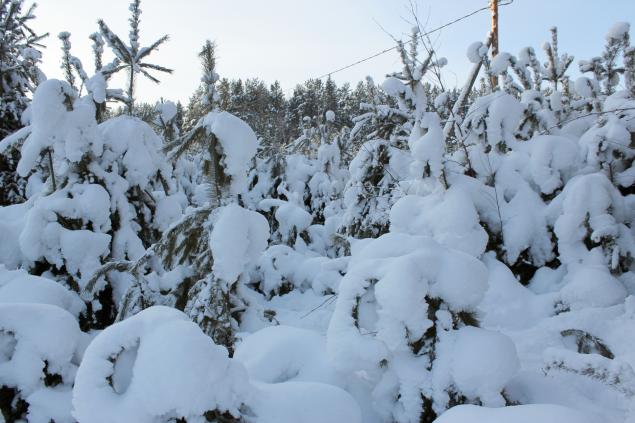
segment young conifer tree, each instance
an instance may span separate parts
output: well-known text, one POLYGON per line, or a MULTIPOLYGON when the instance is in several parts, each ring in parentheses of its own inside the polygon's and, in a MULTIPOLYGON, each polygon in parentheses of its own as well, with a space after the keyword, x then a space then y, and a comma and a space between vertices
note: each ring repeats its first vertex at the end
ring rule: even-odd
POLYGON ((129 19, 130 25, 129 45, 126 45, 107 25, 102 19, 98 21, 101 33, 105 40, 121 63, 120 69, 127 69, 128 73, 128 79, 125 102, 127 114, 132 115, 134 110, 135 78, 139 73, 154 82, 159 84, 159 80, 150 73, 150 71, 156 71, 169 74, 173 72, 171 69, 158 65, 146 62, 145 59, 165 42, 170 38, 166 34, 147 47, 141 47, 140 42, 140 32, 139 28, 141 11, 140 4, 140 0, 133 0, 129 7, 131 14, 129 19))
MULTIPOLYGON (((48 34, 37 35, 30 27, 31 22, 34 18, 35 3, 27 8, 25 1, 0 0, 0 140, 24 126, 21 117, 30 103, 29 95, 45 77, 38 67, 41 56, 42 41, 48 34)), ((18 145, 0 152, 0 206, 22 202, 25 198, 25 180, 17 175, 16 168, 19 157, 18 145)))
POLYGON ((232 349, 240 312, 233 311, 244 307, 244 303, 240 296, 240 282, 247 277, 247 266, 255 259, 254 254, 266 247, 269 231, 265 218, 238 205, 247 187, 247 174, 258 143, 255 134, 245 122, 233 115, 218 110, 216 83, 218 79, 213 42, 207 41, 199 55, 203 68, 202 104, 207 111, 188 132, 164 147, 169 159, 177 160, 187 154, 198 158, 202 166, 203 182, 196 190, 195 202, 198 206, 189 210, 182 218, 169 226, 162 236, 142 257, 135 261, 109 263, 94 275, 93 281, 112 270, 130 272, 136 279, 124 295, 116 320, 121 320, 154 304, 169 305, 185 311, 217 343, 232 349), (239 254, 242 264, 234 266, 222 264, 228 259, 221 257, 229 243, 246 250, 239 254), (226 221, 235 218, 242 219, 240 224, 226 221))

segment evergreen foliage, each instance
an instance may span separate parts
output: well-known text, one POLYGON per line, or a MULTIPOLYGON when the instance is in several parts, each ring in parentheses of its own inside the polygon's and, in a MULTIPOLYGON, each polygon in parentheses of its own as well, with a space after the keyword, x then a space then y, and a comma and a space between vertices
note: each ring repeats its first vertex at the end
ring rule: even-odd
MULTIPOLYGON (((38 67, 41 57, 42 40, 49 34, 38 35, 30 27, 31 22, 35 17, 35 4, 27 7, 27 3, 23 1, 1 0, 0 5, 0 138, 4 138, 23 126, 22 115, 30 103, 29 95, 45 77, 38 67)), ((25 180, 16 173, 16 168, 19 157, 18 147, 14 147, 0 152, 0 200, 0 206, 18 203, 25 200, 25 180)))
POLYGON ((69 32, 60 33, 62 78, 45 80, 38 70, 40 39, 28 27, 34 8, 23 11, 22 0, 0 1, 0 118, 0 234, 0 409, 5 420, 96 423, 137 421, 194 422, 264 422, 402 423, 441 422, 463 412, 472 416, 541 409, 545 391, 569 407, 543 412, 585 419, 570 408, 583 403, 609 423, 634 416, 635 375, 628 332, 633 330, 635 275, 635 55, 627 24, 619 23, 609 30, 602 55, 578 62, 584 77, 570 78, 574 58, 563 52, 554 27, 541 57, 533 48, 490 56, 490 39, 470 45, 467 53, 474 70, 462 91, 444 86, 442 75, 445 62, 418 23, 406 41, 395 40, 401 66, 378 85, 370 77, 353 86, 328 79, 309 79, 286 96, 279 82, 219 78, 216 43, 207 40, 199 52, 202 80, 186 106, 163 98, 154 104, 135 101, 135 78, 172 70, 147 62, 147 57, 168 39, 166 35, 144 49, 140 43, 140 0, 132 0, 127 45, 100 19, 99 32, 91 35, 94 69, 92 74, 73 53, 69 32), (128 70, 125 91, 111 88, 113 74, 128 70), (104 45, 110 46, 115 60, 105 64, 104 45), (481 87, 473 87, 481 70, 481 87))

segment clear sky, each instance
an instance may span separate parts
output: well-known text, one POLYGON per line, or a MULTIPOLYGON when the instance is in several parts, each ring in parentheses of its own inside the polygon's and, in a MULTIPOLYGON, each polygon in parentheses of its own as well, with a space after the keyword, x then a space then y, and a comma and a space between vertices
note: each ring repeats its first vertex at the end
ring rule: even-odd
MULTIPOLYGON (((222 77, 235 78, 259 77, 269 83, 277 79, 288 93, 298 83, 323 74, 394 45, 388 33, 403 38, 410 30, 412 20, 408 0, 144 0, 142 4, 141 43, 146 46, 167 32, 172 39, 152 56, 150 62, 173 68, 174 75, 160 75, 160 86, 145 80, 139 82, 137 94, 141 100, 152 101, 163 98, 186 101, 200 82, 200 70, 197 54, 206 38, 218 43, 218 71, 222 77)), ((615 22, 635 20, 635 0, 515 0, 512 5, 500 8, 500 50, 517 54, 521 47, 531 45, 542 55, 541 45, 549 38, 549 27, 559 27, 560 50, 574 55, 577 60, 600 54, 607 29, 615 22)), ((68 31, 72 34, 73 52, 92 71, 92 56, 88 35, 97 30, 96 20, 101 17, 121 38, 128 39, 128 0, 38 0, 37 18, 32 26, 39 32, 51 32, 44 55, 43 69, 49 78, 63 76, 59 67, 60 49, 59 32, 68 31)), ((462 85, 470 65, 464 54, 468 45, 484 38, 489 26, 489 12, 482 12, 433 35, 433 39, 440 56, 448 57, 449 63, 445 70, 445 83, 450 86, 462 85)), ((486 5, 488 0, 414 0, 418 8, 420 20, 431 29, 486 5)), ((332 76, 338 82, 355 82, 369 75, 380 82, 385 74, 399 69, 399 59, 394 51, 332 76)), ((118 87, 116 79, 111 86, 118 87)))

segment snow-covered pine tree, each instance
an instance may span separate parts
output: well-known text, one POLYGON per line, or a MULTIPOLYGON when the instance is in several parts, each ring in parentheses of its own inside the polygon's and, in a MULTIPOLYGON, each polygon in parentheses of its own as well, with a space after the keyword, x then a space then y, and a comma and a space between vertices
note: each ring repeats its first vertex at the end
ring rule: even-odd
MULTIPOLYGON (((566 72, 573 58, 566 54, 559 55, 557 33, 553 27, 551 42, 544 45, 548 61, 542 66, 531 48, 522 49, 518 57, 502 51, 494 58, 489 58, 487 45, 479 42, 471 44, 467 52, 468 58, 477 65, 482 62, 487 77, 497 77, 501 83, 492 87, 493 91, 475 98, 454 134, 457 140, 448 163, 452 164, 451 172, 474 176, 479 182, 469 188, 482 224, 489 236, 488 250, 496 251, 500 260, 505 261, 523 283, 528 283, 536 270, 545 265, 556 267, 560 264, 555 259, 552 230, 544 217, 545 203, 555 197, 564 186, 565 179, 541 179, 539 167, 558 167, 557 174, 568 178, 576 165, 572 155, 565 163, 541 162, 556 154, 574 154, 572 142, 560 137, 556 139, 541 139, 540 135, 558 133, 572 113, 571 101, 572 97, 566 72), (528 154, 533 148, 536 153, 534 159, 534 181, 523 176, 523 166, 509 158, 514 155, 528 154), (491 200, 486 201, 481 198, 485 195, 491 200), (532 230, 520 230, 521 226, 532 230)), ((550 170, 542 176, 546 177, 555 170, 550 170)))
POLYGON ((279 82, 275 81, 269 88, 266 116, 267 127, 262 137, 263 139, 263 143, 274 143, 283 144, 287 142, 287 125, 286 116, 287 112, 286 107, 286 100, 282 89, 279 82))
MULTIPOLYGON (((0 139, 4 138, 23 126, 22 115, 30 103, 29 95, 45 77, 38 67, 41 56, 39 49, 43 47, 40 42, 49 34, 37 35, 30 27, 31 22, 35 17, 35 4, 26 8, 26 1, 0 0, 0 139)), ((19 157, 19 146, 16 145, 0 152, 0 206, 17 203, 24 201, 26 196, 25 189, 26 181, 16 173, 16 168, 19 157)))
POLYGON ((162 99, 155 105, 156 117, 153 123, 157 128, 159 133, 165 142, 171 142, 180 136, 180 133, 177 122, 178 108, 176 104, 171 101, 162 99))
POLYGON ((245 122, 233 115, 218 110, 216 84, 218 80, 213 45, 209 40, 199 54, 203 67, 203 104, 208 112, 195 123, 192 129, 164 147, 169 159, 176 160, 188 153, 201 156, 203 183, 198 187, 197 198, 198 207, 190 208, 183 217, 167 227, 161 238, 136 261, 106 264, 91 281, 112 270, 125 271, 134 275, 135 279, 124 295, 117 319, 121 320, 141 310, 156 304, 169 305, 185 311, 218 344, 225 345, 231 352, 234 342, 234 335, 244 302, 241 296, 242 284, 248 276, 247 269, 266 246, 269 233, 267 222, 260 214, 239 207, 247 187, 247 174, 258 145, 255 134, 245 122))
MULTIPOLYGON (((419 51, 424 41, 417 28, 413 32, 407 49, 405 43, 398 43, 404 67, 401 72, 390 74, 382 87, 396 102, 395 106, 375 107, 375 114, 365 117, 385 124, 375 129, 374 136, 380 131, 389 136, 364 144, 351 164, 351 177, 347 193, 373 168, 359 166, 356 162, 373 160, 369 146, 384 146, 385 162, 379 163, 401 172, 390 186, 386 181, 388 171, 378 168, 371 186, 384 188, 384 194, 394 196, 380 203, 366 199, 366 207, 356 212, 370 233, 358 232, 355 236, 377 238, 366 242, 353 255, 340 287, 336 308, 328 330, 327 345, 332 358, 343 371, 365 375, 373 380, 372 396, 376 410, 385 421, 410 422, 431 422, 447 408, 463 403, 505 404, 504 385, 517 369, 518 360, 512 343, 504 336, 479 329, 475 309, 486 288, 485 270, 477 258, 485 249, 487 236, 479 224, 476 212, 460 188, 454 188, 445 177, 445 138, 436 109, 438 103, 427 98, 434 91, 425 87, 422 81, 425 74, 445 63, 445 59, 437 59, 432 49, 427 49, 427 56, 421 61, 419 51), (471 385, 465 373, 480 365, 461 355, 458 350, 480 348, 489 342, 489 346, 477 353, 487 355, 486 348, 499 349, 503 358, 496 382, 486 388, 471 385), (467 272, 465 276, 444 274, 461 268, 467 272), (472 304, 456 302, 460 296, 463 301, 471 297, 472 304), (463 211, 453 216, 448 211, 457 209, 463 211)), ((349 202, 347 213, 358 203, 349 202)))
MULTIPOLYGON (((356 157, 351 161, 350 170, 351 178, 347 186, 344 199, 346 208, 342 222, 341 231, 347 235, 360 238, 376 237, 389 231, 388 212, 397 199, 407 193, 401 182, 409 178, 411 161, 413 156, 422 168, 417 171, 421 176, 442 176, 443 134, 438 132, 439 120, 437 113, 429 112, 429 105, 421 77, 433 66, 443 65, 443 60, 435 61, 431 49, 423 62, 419 60, 421 41, 418 30, 412 33, 407 49, 405 43, 399 42, 398 46, 404 67, 401 72, 391 74, 382 85, 382 90, 389 98, 378 93, 374 94, 374 104, 362 104, 363 114, 353 119, 355 125, 350 133, 349 147, 359 145, 356 157), (415 156, 408 154, 408 148, 415 156)), ((375 86, 368 81, 367 85, 375 86)))
POLYGON ((84 296, 88 307, 83 318, 84 327, 103 327, 111 323, 117 311, 117 304, 127 281, 125 276, 107 275, 89 284, 91 276, 104 262, 137 259, 156 238, 164 223, 179 216, 181 207, 168 196, 172 193, 171 170, 161 153, 161 141, 148 125, 133 117, 121 116, 98 125, 95 116, 95 97, 90 95, 79 98, 67 82, 49 80, 39 86, 33 100, 31 124, 21 134, 25 139, 17 169, 24 177, 37 170, 29 179, 45 179, 44 185, 24 207, 24 227, 15 245, 21 256, 18 264, 36 274, 45 274, 84 296), (44 170, 37 171, 42 157, 46 157, 44 170), (48 234, 48 243, 39 242, 43 232, 48 234))
POLYGON ((635 129, 629 119, 633 113, 632 109, 635 105, 633 84, 635 48, 630 45, 629 24, 620 21, 612 27, 606 37, 607 41, 603 55, 587 61, 580 61, 580 71, 593 74, 593 78, 581 77, 575 81, 575 90, 585 108, 579 107, 578 115, 590 130, 579 140, 584 146, 585 162, 595 170, 601 169, 615 186, 625 195, 633 192, 633 186, 635 182, 633 166, 633 134, 635 129), (615 90, 623 79, 625 90, 615 90), (604 107, 598 107, 601 100, 604 107))
POLYGON ((98 21, 101 34, 121 64, 116 70, 127 69, 128 73, 128 80, 125 101, 128 115, 132 115, 134 110, 135 79, 138 73, 139 73, 156 83, 160 81, 149 72, 156 71, 171 74, 171 69, 144 61, 151 53, 155 51, 165 42, 170 38, 166 34, 147 47, 141 47, 140 42, 140 31, 139 27, 141 11, 140 0, 133 0, 129 7, 131 14, 129 21, 130 25, 129 42, 127 46, 107 25, 102 19, 98 21))
POLYGON ((334 110, 326 110, 325 115, 325 121, 319 128, 321 138, 315 162, 316 171, 308 182, 310 197, 310 209, 314 222, 322 225, 328 217, 332 217, 342 212, 342 198, 345 184, 348 179, 348 172, 343 166, 342 153, 341 149, 345 148, 342 135, 337 133, 335 129, 337 118, 334 110))
POLYGON ((67 82, 51 80, 41 84, 35 93, 28 126, 2 141, 1 149, 22 144, 17 172, 28 179, 32 194, 22 213, 25 224, 18 239, 13 241, 19 254, 11 266, 21 266, 36 274, 44 274, 82 295, 88 306, 82 316, 83 327, 104 327, 113 321, 122 292, 129 281, 125 275, 110 273, 91 280, 91 276, 103 263, 115 260, 136 260, 156 239, 167 223, 181 215, 181 206, 173 197, 172 170, 161 153, 162 142, 149 126, 136 118, 120 116, 99 124, 98 119, 104 118, 106 99, 121 98, 120 91, 108 89, 107 82, 110 75, 123 68, 118 58, 104 67, 101 60, 102 42, 98 35, 93 35, 96 71, 90 78, 80 60, 71 54, 70 35, 62 32, 64 70, 72 83, 78 77, 87 94, 83 96, 67 82), (43 234, 49 233, 49 242, 44 243, 34 240, 43 234))

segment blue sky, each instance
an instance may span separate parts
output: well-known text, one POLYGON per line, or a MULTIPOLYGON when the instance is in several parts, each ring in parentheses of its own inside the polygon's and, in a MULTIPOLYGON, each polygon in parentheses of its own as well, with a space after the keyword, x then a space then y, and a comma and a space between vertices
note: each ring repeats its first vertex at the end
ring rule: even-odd
MULTIPOLYGON (((142 4, 143 11, 141 28, 142 44, 148 44, 167 32, 172 39, 153 56, 152 62, 173 68, 174 75, 161 75, 162 84, 158 86, 148 81, 140 81, 138 95, 141 100, 153 101, 161 97, 185 101, 200 82, 200 74, 197 53, 206 38, 217 40, 219 60, 218 71, 222 77, 235 78, 258 77, 268 82, 278 79, 285 90, 291 90, 295 84, 338 68, 394 45, 388 33, 402 38, 410 31, 412 19, 408 0, 181 0, 144 0, 142 4)), ((635 0, 515 0, 512 5, 500 8, 500 50, 517 54, 522 47, 532 45, 542 57, 541 45, 549 39, 549 27, 559 27, 560 50, 575 55, 575 62, 601 53, 605 33, 613 23, 635 17, 635 0)), ((92 57, 88 35, 96 30, 97 18, 103 18, 116 33, 127 39, 128 0, 40 0, 34 29, 51 33, 44 56, 43 68, 48 77, 62 77, 59 67, 60 43, 56 35, 61 31, 71 31, 74 53, 91 69, 92 57)), ((465 55, 468 45, 485 37, 490 18, 488 12, 482 12, 435 34, 432 38, 439 54, 450 61, 444 72, 446 86, 462 85, 470 65, 465 55)), ((488 0, 414 0, 421 20, 429 30, 486 5, 488 0)), ((332 76, 338 82, 355 82, 369 75, 380 82, 385 74, 400 68, 397 54, 392 52, 332 76)))

